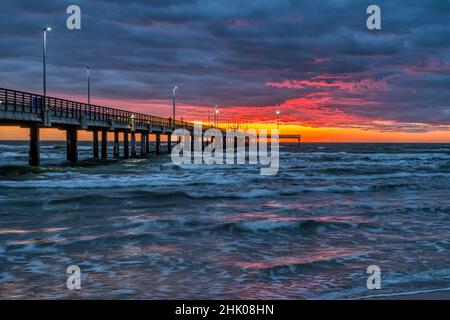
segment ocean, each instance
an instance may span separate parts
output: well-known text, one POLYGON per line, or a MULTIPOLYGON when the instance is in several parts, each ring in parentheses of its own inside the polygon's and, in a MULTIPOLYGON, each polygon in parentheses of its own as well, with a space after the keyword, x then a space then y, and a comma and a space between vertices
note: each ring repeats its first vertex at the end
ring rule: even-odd
MULTIPOLYGON (((293 144, 280 145, 280 170, 276 176, 262 176, 257 165, 173 165, 168 154, 148 158, 101 162, 90 160, 90 143, 80 142, 80 163, 72 166, 65 163, 65 143, 42 142, 42 167, 32 168, 27 165, 27 143, 0 141, 0 298, 137 299, 335 299, 362 298, 441 290, 450 287, 450 144, 345 144, 303 143, 300 148, 293 144), (69 265, 78 265, 81 271, 81 290, 68 290, 66 283, 68 276, 66 270, 69 265), (381 290, 369 290, 366 286, 370 264, 380 267, 381 290)), ((112 157, 112 144, 108 150, 112 157)))

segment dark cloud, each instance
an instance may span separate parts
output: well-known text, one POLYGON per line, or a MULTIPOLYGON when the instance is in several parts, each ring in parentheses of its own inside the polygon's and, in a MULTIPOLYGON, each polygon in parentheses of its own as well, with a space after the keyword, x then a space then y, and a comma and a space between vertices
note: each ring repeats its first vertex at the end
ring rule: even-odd
POLYGON ((109 1, 77 0, 82 12, 82 31, 70 31, 65 28, 66 9, 73 1, 49 0, 45 1, 3 0, 0 14, 2 47, 0 51, 0 86, 40 92, 41 88, 41 29, 50 24, 54 29, 48 40, 48 90, 56 94, 81 95, 85 93, 84 65, 92 66, 94 94, 98 97, 125 100, 167 100, 173 83, 180 85, 179 96, 185 104, 206 107, 218 104, 224 108, 251 106, 261 108, 259 116, 275 105, 286 105, 291 121, 313 125, 366 126, 387 130, 396 127, 406 131, 427 130, 448 125, 450 121, 450 1, 377 1, 382 10, 382 31, 368 31, 365 26, 368 1, 330 0, 326 1, 264 0, 252 1, 224 0, 154 0, 109 1), (309 108, 323 114, 340 113, 339 122, 333 122, 333 118, 314 119, 313 113, 304 112, 309 108), (301 99, 320 96, 328 99, 301 99))

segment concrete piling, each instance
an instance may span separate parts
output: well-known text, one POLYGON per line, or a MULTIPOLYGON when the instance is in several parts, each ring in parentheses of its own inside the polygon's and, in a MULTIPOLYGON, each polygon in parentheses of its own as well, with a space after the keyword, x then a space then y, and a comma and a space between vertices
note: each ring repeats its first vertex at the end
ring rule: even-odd
POLYGON ((141 156, 145 156, 147 154, 146 151, 146 134, 142 133, 141 134, 140 146, 141 156))
POLYGON ((156 154, 160 154, 160 133, 156 133, 156 154))
POLYGON ((77 138, 77 131, 76 127, 70 127, 66 129, 66 146, 67 160, 71 162, 72 163, 76 163, 78 160, 77 138))
POLYGON ((30 134, 29 155, 29 165, 32 166, 39 166, 40 164, 40 135, 39 126, 35 125, 34 125, 30 127, 30 134))
POLYGON ((131 132, 131 155, 132 157, 136 157, 137 154, 136 149, 136 139, 135 132, 131 132))
POLYGON ((120 154, 119 141, 119 133, 116 129, 116 131, 114 131, 114 145, 113 154, 114 158, 119 158, 120 154))
POLYGON ((150 138, 148 133, 146 133, 145 136, 145 146, 146 154, 148 155, 150 152, 150 141, 149 137, 150 138))
POLYGON ((168 147, 168 153, 171 153, 172 149, 172 143, 171 145, 172 141, 171 142, 172 138, 172 135, 170 134, 167 135, 168 139, 167 141, 168 147))
POLYGON ((129 158, 129 145, 128 136, 128 132, 124 131, 126 132, 123 132, 123 137, 124 153, 124 158, 127 159, 129 158))
POLYGON ((101 158, 104 160, 108 159, 107 158, 107 132, 106 130, 102 130, 101 139, 101 158))
POLYGON ((94 159, 98 159, 99 158, 98 145, 99 147, 98 136, 98 132, 99 131, 95 130, 93 132, 93 155, 94 159))

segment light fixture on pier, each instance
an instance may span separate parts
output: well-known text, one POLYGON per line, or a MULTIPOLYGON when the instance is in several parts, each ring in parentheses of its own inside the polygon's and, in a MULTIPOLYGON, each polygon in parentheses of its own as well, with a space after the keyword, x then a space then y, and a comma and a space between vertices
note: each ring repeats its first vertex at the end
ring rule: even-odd
POLYGON ((178 90, 178 86, 174 86, 172 90, 172 94, 173 108, 173 120, 175 120, 176 114, 176 91, 178 90))
POLYGON ((276 112, 277 118, 277 131, 279 128, 279 118, 281 113, 278 109, 276 112))
POLYGON ((43 29, 43 97, 44 109, 46 109, 46 64, 47 46, 47 32, 48 32, 52 31, 51 27, 48 26, 43 29))
POLYGON ((90 100, 91 102, 90 95, 90 68, 91 67, 87 66, 85 68, 87 72, 88 89, 88 103, 89 107, 91 103, 90 100))
POLYGON ((215 127, 219 126, 218 125, 218 117, 219 113, 218 106, 217 104, 215 107, 215 116, 214 114, 215 118, 215 127))

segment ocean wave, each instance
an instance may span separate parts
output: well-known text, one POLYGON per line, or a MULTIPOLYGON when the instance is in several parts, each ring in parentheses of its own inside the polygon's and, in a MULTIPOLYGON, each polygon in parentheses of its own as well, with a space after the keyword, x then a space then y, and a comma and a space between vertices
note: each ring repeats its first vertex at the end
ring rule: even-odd
POLYGON ((320 266, 340 265, 346 261, 355 259, 368 254, 368 252, 349 248, 338 248, 324 248, 315 253, 314 250, 311 254, 305 253, 304 255, 296 256, 287 256, 269 257, 264 260, 248 261, 240 261, 236 263, 236 266, 245 269, 250 269, 260 270, 274 274, 290 272, 296 272, 311 268, 317 273, 320 264, 320 266))
POLYGON ((251 221, 235 221, 221 224, 213 228, 214 231, 223 231, 235 233, 241 233, 245 232, 256 233, 281 232, 309 233, 324 232, 328 228, 338 229, 347 228, 358 228, 359 226, 369 224, 365 222, 359 222, 331 220, 328 221, 310 218, 311 219, 305 218, 306 219, 298 218, 300 219, 284 220, 274 220, 270 219, 251 221))
MULTIPOLYGON (((317 177, 310 179, 282 178, 273 180, 274 186, 258 188, 244 185, 253 179, 243 179, 240 184, 241 188, 236 188, 236 183, 210 182, 193 180, 189 181, 166 177, 162 175, 153 177, 149 176, 140 178, 136 177, 132 178, 108 176, 107 177, 82 175, 76 171, 45 173, 46 177, 42 175, 37 179, 33 180, 25 179, 10 179, 15 176, 44 173, 38 168, 15 168, 0 172, 0 177, 6 178, 0 181, 0 188, 17 189, 25 189, 95 190, 94 194, 102 195, 102 190, 113 190, 113 192, 126 192, 129 198, 145 198, 149 199, 167 197, 197 199, 248 199, 270 197, 282 197, 313 193, 315 194, 326 193, 348 194, 355 193, 367 193, 391 191, 425 191, 433 189, 437 190, 448 189, 449 174, 421 175, 414 174, 410 176, 400 174, 391 176, 371 178, 367 176, 360 179, 350 176, 348 180, 317 177), (337 181, 331 185, 330 181, 337 181), (277 189, 277 185, 284 186, 277 189)), ((82 197, 74 200, 82 201, 82 197)))
POLYGON ((276 195, 278 192, 265 189, 252 189, 244 192, 234 191, 212 190, 209 189, 204 191, 192 191, 174 190, 168 189, 159 191, 141 190, 137 191, 130 194, 130 198, 143 198, 148 199, 155 198, 159 199, 163 198, 167 198, 171 199, 176 198, 178 199, 183 198, 194 199, 198 200, 205 199, 245 199, 258 198, 276 195))
POLYGON ((32 173, 33 174, 38 174, 46 172, 46 169, 45 169, 41 167, 19 166, 13 165, 6 165, 4 166, 0 166, 0 177, 6 178, 7 177, 14 177, 21 176, 32 173))
POLYGON ((363 226, 370 226, 370 222, 354 218, 344 217, 341 219, 328 217, 288 218, 279 217, 280 220, 268 219, 264 219, 251 221, 241 220, 228 222, 177 217, 178 218, 151 217, 143 215, 127 217, 125 222, 121 220, 118 222, 118 226, 122 233, 126 234, 141 235, 156 232, 161 236, 161 232, 172 233, 178 233, 203 232, 216 234, 219 233, 235 233, 239 234, 246 233, 287 233, 303 234, 322 233, 334 229, 352 229, 359 228, 363 226))

